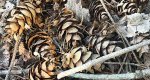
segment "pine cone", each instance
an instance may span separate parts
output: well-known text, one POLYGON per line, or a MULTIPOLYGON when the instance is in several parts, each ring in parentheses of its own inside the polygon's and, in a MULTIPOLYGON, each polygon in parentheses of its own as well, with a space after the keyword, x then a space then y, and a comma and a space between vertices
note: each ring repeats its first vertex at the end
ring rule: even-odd
POLYGON ((41 11, 41 8, 39 8, 35 5, 29 2, 23 2, 25 3, 20 6, 18 6, 10 12, 9 18, 7 19, 7 23, 5 27, 5 30, 8 35, 13 35, 15 36, 20 35, 25 31, 23 30, 31 29, 31 28, 33 24, 38 24, 36 25, 41 26, 41 20, 39 16, 38 17, 38 13, 42 12, 41 11))
MULTIPOLYGON (((72 68, 83 65, 85 63, 93 59, 95 59, 99 57, 100 56, 96 54, 92 54, 92 52, 87 50, 88 49, 84 46, 81 46, 74 48, 70 51, 68 53, 64 53, 64 54, 62 58, 62 64, 63 68, 67 69, 68 68, 72 68)), ((85 70, 92 73, 94 73, 94 70, 99 71, 101 71, 101 64, 97 64, 97 65, 91 67, 85 70)))
POLYGON ((56 52, 56 47, 53 43, 52 39, 47 33, 43 31, 44 32, 40 31, 35 32, 37 31, 33 32, 32 34, 31 32, 27 40, 26 44, 29 49, 32 53, 33 56, 35 56, 43 58, 48 58, 55 57, 57 55, 56 52))
POLYGON ((142 11, 139 6, 135 3, 127 2, 122 2, 118 4, 117 7, 117 13, 121 16, 127 15, 140 12, 142 11))
POLYGON ((57 31, 60 41, 61 39, 63 43, 61 44, 65 45, 62 47, 66 48, 70 48, 78 46, 82 44, 82 40, 84 36, 83 33, 82 29, 83 29, 84 26, 80 24, 78 20, 74 18, 74 15, 72 11, 65 8, 66 9, 62 9, 62 11, 61 11, 59 16, 53 21, 53 26, 56 28, 58 28, 57 31))
POLYGON ((123 44, 121 40, 120 42, 118 39, 118 41, 114 39, 116 38, 113 37, 109 38, 106 36, 98 36, 97 35, 93 36, 87 37, 86 43, 88 44, 88 48, 95 53, 100 54, 98 55, 103 56, 109 54, 118 50, 122 49, 123 47, 122 48, 123 44))
POLYGON ((29 72, 29 80, 57 80, 57 76, 60 64, 59 66, 59 64, 56 59, 53 59, 49 60, 44 60, 39 62, 32 66, 29 72))
MULTIPOLYGON (((107 14, 100 1, 98 0, 96 0, 92 2, 91 3, 89 7, 89 10, 92 22, 93 21, 95 20, 101 23, 103 20, 103 22, 107 21, 111 21, 110 20, 107 14)), ((107 0, 108 2, 107 4, 106 2, 105 4, 107 7, 107 8, 110 12, 111 14, 113 12, 114 8, 111 6, 109 5, 111 4, 116 3, 111 1, 113 0, 107 0), (109 4, 108 3, 109 3, 111 3, 109 4)))

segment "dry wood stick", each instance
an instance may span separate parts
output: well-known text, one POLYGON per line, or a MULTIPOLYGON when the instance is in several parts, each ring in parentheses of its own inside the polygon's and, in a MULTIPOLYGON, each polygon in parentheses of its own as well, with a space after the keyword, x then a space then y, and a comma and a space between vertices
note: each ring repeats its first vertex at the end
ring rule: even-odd
POLYGON ((5 80, 9 80, 9 76, 12 68, 14 64, 15 59, 17 51, 18 51, 17 48, 18 50, 19 41, 20 43, 20 38, 17 39, 19 40, 15 42, 14 50, 13 53, 10 65, 8 70, 8 74, 6 75, 5 80))
MULTIPOLYGON (((30 69, 23 69, 19 70, 11 70, 10 74, 11 73, 13 75, 18 75, 23 73, 28 74, 29 70, 30 69)), ((7 75, 9 72, 8 70, 0 70, 0 75, 7 75)))
POLYGON ((62 72, 56 76, 58 77, 56 78, 60 79, 66 76, 69 76, 70 75, 78 72, 86 69, 89 67, 94 65, 98 63, 102 63, 106 61, 107 60, 112 59, 110 58, 114 58, 118 56, 122 55, 131 51, 137 49, 146 45, 149 45, 150 44, 150 40, 146 40, 148 41, 144 41, 140 43, 134 45, 123 49, 112 53, 101 57, 97 59, 92 60, 82 65, 72 69, 62 72))
POLYGON ((78 78, 82 79, 80 78, 85 79, 94 80, 92 79, 97 80, 126 80, 135 79, 139 79, 150 75, 150 69, 146 69, 142 70, 136 70, 135 73, 131 73, 117 74, 89 74, 79 73, 71 75, 70 77, 78 78))

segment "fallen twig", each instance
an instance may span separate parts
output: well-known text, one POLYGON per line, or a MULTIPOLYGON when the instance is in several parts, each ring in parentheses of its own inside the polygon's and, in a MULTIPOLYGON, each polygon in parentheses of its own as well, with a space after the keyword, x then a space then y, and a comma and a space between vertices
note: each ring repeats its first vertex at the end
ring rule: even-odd
POLYGON ((98 63, 102 63, 106 61, 107 60, 112 59, 110 58, 115 58, 116 57, 124 54, 136 49, 146 45, 150 44, 150 40, 146 40, 148 41, 144 41, 138 44, 136 44, 134 45, 123 49, 112 53, 101 57, 90 61, 86 63, 81 66, 79 66, 75 68, 62 72, 56 76, 58 77, 56 78, 60 79, 66 76, 69 76, 70 75, 78 72, 86 69, 89 67, 94 65, 98 63))
POLYGON ((144 64, 138 64, 125 62, 104 62, 104 64, 105 64, 118 65, 122 64, 123 65, 130 65, 139 67, 146 68, 148 67, 144 66, 144 64))
POLYGON ((20 38, 17 39, 19 40, 15 42, 14 50, 13 53, 10 65, 8 70, 8 74, 6 75, 5 80, 9 80, 9 75, 14 64, 15 59, 17 51, 18 46, 20 41, 20 38))
POLYGON ((79 73, 71 75, 69 76, 76 78, 89 79, 92 80, 90 79, 94 80, 92 79, 97 80, 122 80, 126 79, 124 80, 128 79, 126 80, 131 79, 138 79, 148 76, 150 76, 150 69, 145 69, 143 70, 138 70, 134 72, 136 73, 132 73, 118 74, 89 74, 79 73))
MULTIPOLYGON (((29 70, 30 69, 24 69, 20 70, 11 70, 10 74, 15 75, 24 74, 22 73, 27 74, 28 74, 29 70)), ((6 75, 10 72, 8 70, 0 70, 0 75, 6 75)))

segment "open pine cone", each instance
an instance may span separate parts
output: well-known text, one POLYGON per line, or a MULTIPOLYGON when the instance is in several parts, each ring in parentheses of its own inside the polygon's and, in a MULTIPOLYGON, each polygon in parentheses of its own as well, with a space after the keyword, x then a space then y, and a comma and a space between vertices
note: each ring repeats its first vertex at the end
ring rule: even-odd
POLYGON ((59 62, 57 62, 56 58, 52 58, 54 59, 44 60, 39 62, 32 66, 29 72, 29 80, 57 80, 57 74, 59 73, 58 69, 59 71, 59 65, 60 67, 59 62))
POLYGON ((52 39, 46 32, 42 31, 37 31, 30 33, 30 34, 27 40, 26 44, 29 49, 32 53, 33 56, 41 57, 42 58, 51 58, 56 56, 57 55, 56 52, 56 47, 53 42, 52 39))
POLYGON ((121 15, 122 16, 131 14, 136 13, 143 12, 144 8, 147 6, 149 0, 124 0, 120 2, 117 6, 117 11, 118 15, 121 15))
POLYGON ((90 49, 94 52, 102 56, 105 55, 109 54, 118 50, 120 50, 124 47, 122 47, 123 45, 122 41, 113 40, 109 38, 108 38, 105 36, 98 36, 94 35, 96 36, 91 36, 87 38, 87 42, 89 49, 90 49))
POLYGON ((80 24, 78 20, 74 18, 74 15, 72 11, 65 8, 63 9, 62 10, 56 19, 54 19, 53 24, 54 27, 58 29, 57 31, 60 40, 62 40, 63 48, 69 48, 76 47, 82 44, 82 40, 84 37, 83 32, 82 30, 84 26, 81 24, 80 24), (68 47, 64 47, 64 45, 66 46, 68 47))
MULTIPOLYGON (((88 49, 84 46, 80 46, 75 48, 74 48, 70 51, 68 53, 64 53, 62 57, 62 64, 63 68, 68 69, 68 68, 72 68, 83 65, 85 63, 93 59, 95 59, 99 57, 100 56, 96 54, 92 54, 92 52, 87 50, 88 49)), ((95 69, 97 71, 101 71, 101 64, 97 64, 97 65, 91 67, 85 70, 92 73, 94 73, 95 69)))
MULTIPOLYGON (((99 23, 107 21, 111 21, 110 20, 107 14, 100 1, 99 0, 95 0, 91 2, 89 6, 89 11, 91 19, 93 22, 95 20, 99 22, 99 23)), ((106 0, 105 6, 106 4, 108 11, 109 9, 109 11, 111 15, 114 9, 112 6, 109 5, 112 4, 117 3, 114 1, 113 3, 113 0, 106 0), (108 5, 108 3, 109 3, 109 4, 108 5)))
POLYGON ((5 30, 8 35, 14 35, 14 37, 15 37, 22 34, 24 31, 24 30, 31 29, 31 26, 32 28, 33 24, 37 24, 40 28, 40 26, 43 26, 41 25, 42 21, 38 14, 39 13, 41 13, 41 8, 37 6, 33 3, 33 4, 29 2, 24 2, 23 4, 14 8, 10 13, 8 17, 10 18, 7 19, 7 23, 5 27, 5 30))

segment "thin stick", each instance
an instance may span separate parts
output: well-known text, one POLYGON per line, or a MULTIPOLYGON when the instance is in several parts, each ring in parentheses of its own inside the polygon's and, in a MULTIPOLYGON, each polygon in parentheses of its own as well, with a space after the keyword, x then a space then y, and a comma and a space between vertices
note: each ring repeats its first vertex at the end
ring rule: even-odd
POLYGON ((14 64, 15 59, 17 51, 18 46, 20 41, 19 37, 18 40, 19 41, 16 41, 13 53, 10 65, 8 70, 8 74, 6 75, 5 80, 9 80, 9 75, 14 64))
POLYGON ((89 67, 94 65, 98 63, 102 63, 106 61, 107 60, 112 59, 110 58, 114 58, 118 56, 122 55, 131 51, 139 48, 143 46, 148 45, 150 44, 150 40, 146 40, 148 41, 144 41, 138 44, 136 44, 134 45, 123 49, 112 53, 101 57, 90 61, 82 65, 72 69, 62 72, 56 76, 58 77, 56 78, 60 79, 66 76, 69 76, 70 75, 78 72, 86 69, 89 68, 89 67))
MULTIPOLYGON (((18 75, 23 73, 27 74, 29 71, 29 69, 24 69, 20 70, 11 70, 10 74, 11 73, 13 75, 18 75)), ((0 70, 0 75, 6 75, 10 72, 8 70, 0 70)))
POLYGON ((79 73, 71 75, 71 77, 78 78, 93 80, 93 79, 96 80, 126 80, 135 79, 139 79, 150 75, 150 69, 146 69, 144 70, 138 70, 134 72, 136 73, 132 73, 118 74, 89 74, 79 73))
POLYGON ((104 62, 104 64, 108 64, 117 65, 123 64, 124 65, 131 65, 140 67, 147 68, 147 67, 143 65, 145 64, 138 64, 125 62, 104 62))

